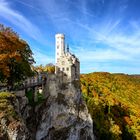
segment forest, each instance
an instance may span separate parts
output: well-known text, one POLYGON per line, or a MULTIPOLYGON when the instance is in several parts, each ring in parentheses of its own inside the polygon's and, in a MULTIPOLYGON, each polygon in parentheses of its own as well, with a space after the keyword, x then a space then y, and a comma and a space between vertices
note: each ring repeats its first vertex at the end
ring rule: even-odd
POLYGON ((94 133, 99 140, 140 140, 140 75, 127 75, 119 73, 117 74, 113 74, 106 72, 95 72, 93 73, 85 74, 81 74, 81 77, 80 77, 82 93, 88 107, 90 113, 93 119, 93 127, 94 133))
MULTIPOLYGON (((90 113, 93 119, 93 127, 94 133, 98 140, 140 140, 140 75, 128 75, 119 73, 117 74, 113 74, 106 72, 93 72, 95 73, 83 74, 80 75, 81 88, 83 97, 84 98, 90 113)), ((45 66, 41 65, 39 66, 33 67, 34 60, 32 56, 33 55, 29 45, 28 45, 26 41, 22 40, 11 28, 7 28, 0 24, 0 44, 1 42, 0 51, 0 84, 5 83, 9 86, 13 87, 15 83, 19 83, 17 82, 23 81, 28 77, 33 76, 37 72, 41 72, 46 71, 49 73, 54 73, 55 69, 54 65, 50 64, 45 66)), ((4 110, 8 107, 7 103, 10 102, 5 102, 5 98, 10 98, 5 93, 1 94, 0 100, 1 104, 0 109, 4 110)), ((11 115, 16 116, 14 111, 10 106, 7 116, 11 115)))

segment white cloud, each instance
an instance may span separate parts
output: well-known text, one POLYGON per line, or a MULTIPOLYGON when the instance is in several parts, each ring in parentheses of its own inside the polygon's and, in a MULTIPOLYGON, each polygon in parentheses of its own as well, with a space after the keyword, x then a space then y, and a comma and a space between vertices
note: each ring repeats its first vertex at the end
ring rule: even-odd
POLYGON ((103 41, 107 44, 113 48, 117 49, 125 53, 126 53, 131 56, 140 55, 140 40, 136 38, 138 37, 134 35, 133 37, 122 36, 120 35, 118 36, 110 36, 104 39, 103 41))
MULTIPOLYGON (((36 4, 30 5, 26 4, 25 1, 18 1, 23 5, 38 11, 40 14, 37 16, 43 16, 39 19, 44 19, 45 26, 48 28, 52 27, 52 32, 58 31, 66 33, 66 39, 70 40, 70 46, 75 54, 79 57, 82 64, 86 62, 86 65, 91 64, 90 68, 94 67, 94 62, 99 62, 98 69, 105 69, 111 67, 111 66, 106 65, 102 67, 100 62, 117 61, 136 62, 140 62, 139 58, 140 54, 140 27, 139 29, 140 22, 135 20, 129 21, 128 25, 123 23, 124 18, 123 17, 124 13, 123 13, 126 8, 126 5, 122 5, 121 7, 117 9, 115 13, 113 13, 115 7, 117 2, 113 2, 113 7, 112 2, 108 4, 108 8, 106 9, 106 13, 102 13, 101 17, 94 11, 94 7, 91 11, 89 8, 88 2, 85 0, 82 1, 78 0, 78 4, 75 0, 74 2, 66 0, 62 3, 55 0, 36 0, 36 4), (37 5, 38 8, 36 10, 36 6, 33 5, 37 5), (52 24, 51 25, 47 27, 48 24, 52 24), (126 32, 129 31, 129 34, 126 32)), ((37 40, 41 40, 42 39, 40 31, 37 26, 31 23, 27 18, 17 11, 12 8, 9 2, 5 0, 0 0, 0 17, 4 18, 9 21, 17 27, 21 29, 27 34, 31 37, 37 40)), ((53 57, 48 56, 40 50, 35 50, 34 53, 37 64, 44 64, 54 62, 53 57)), ((48 31, 49 35, 51 34, 49 29, 48 31)), ((102 10, 99 7, 99 12, 102 10)), ((104 5, 104 0, 102 2, 104 5)))
POLYGON ((99 61, 105 61, 103 62, 110 60, 129 60, 132 59, 128 56, 127 56, 120 52, 113 50, 109 49, 105 50, 106 49, 102 49, 98 50, 100 49, 94 50, 83 49, 79 49, 74 51, 77 56, 79 57, 82 62, 86 62, 99 61))
POLYGON ((21 4, 33 9, 33 10, 40 11, 40 9, 36 7, 35 7, 32 5, 22 1, 17 0, 13 0, 21 4))
POLYGON ((54 63, 54 58, 51 56, 45 55, 47 54, 40 52, 42 51, 38 49, 34 49, 33 51, 34 55, 34 58, 36 62, 35 66, 36 65, 40 65, 41 64, 45 65, 49 63, 54 63))
POLYGON ((84 24, 80 22, 75 23, 80 27, 87 31, 86 32, 85 36, 81 39, 77 40, 80 41, 79 46, 73 45, 72 47, 73 52, 78 56, 81 62, 82 66, 82 72, 99 71, 103 71, 131 73, 139 73, 140 71, 140 66, 139 68, 140 60, 140 39, 139 41, 140 35, 140 30, 138 22, 136 21, 130 24, 123 28, 121 28, 122 23, 122 20, 120 19, 113 21, 112 18, 105 23, 102 23, 102 26, 97 26, 84 24), (106 62, 113 62, 109 65, 107 65, 106 62), (126 30, 131 31, 127 34, 126 30), (125 66, 120 64, 123 63, 127 65, 125 66), (113 63, 117 62, 118 66, 113 63), (134 66, 132 65, 135 64, 134 66))
POLYGON ((40 31, 37 26, 36 26, 33 24, 25 17, 17 11, 13 9, 10 7, 10 3, 9 3, 5 0, 0 0, 0 17, 4 18, 5 19, 15 25, 22 30, 28 35, 34 39, 39 39, 37 38, 41 36, 41 35, 40 31))

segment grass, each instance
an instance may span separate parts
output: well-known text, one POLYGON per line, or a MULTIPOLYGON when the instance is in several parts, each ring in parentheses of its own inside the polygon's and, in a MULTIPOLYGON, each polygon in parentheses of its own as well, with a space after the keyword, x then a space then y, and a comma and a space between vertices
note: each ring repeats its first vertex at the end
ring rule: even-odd
POLYGON ((45 98, 44 98, 43 94, 42 94, 38 92, 36 94, 37 98, 36 96, 37 101, 34 100, 35 93, 33 93, 33 90, 29 90, 31 91, 26 92, 26 97, 28 98, 29 102, 29 103, 32 107, 36 107, 35 106, 40 104, 44 102, 45 98))

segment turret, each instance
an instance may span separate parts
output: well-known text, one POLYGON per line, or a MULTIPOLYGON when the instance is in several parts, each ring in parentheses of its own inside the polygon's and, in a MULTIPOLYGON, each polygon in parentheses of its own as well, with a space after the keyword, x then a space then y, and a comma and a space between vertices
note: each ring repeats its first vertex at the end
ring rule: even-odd
POLYGON ((67 52, 69 52, 69 45, 67 43, 67 52))
POLYGON ((55 41, 56 53, 56 57, 55 60, 57 64, 59 58, 65 54, 65 39, 64 34, 57 34, 55 35, 55 39, 56 43, 55 41))

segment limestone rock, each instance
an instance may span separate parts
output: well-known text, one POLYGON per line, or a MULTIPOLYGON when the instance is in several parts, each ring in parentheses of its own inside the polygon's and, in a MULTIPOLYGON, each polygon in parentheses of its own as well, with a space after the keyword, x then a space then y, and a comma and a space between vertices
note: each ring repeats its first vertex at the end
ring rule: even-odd
POLYGON ((11 94, 12 95, 5 95, 0 97, 0 103, 3 105, 4 109, 2 112, 0 109, 0 140, 94 140, 93 129, 93 124, 92 120, 85 103, 82 98, 80 87, 80 82, 75 80, 76 81, 69 82, 61 75, 55 75, 51 74, 53 75, 48 75, 44 88, 43 93, 46 100, 34 107, 34 106, 30 107, 28 99, 24 96, 19 96, 11 94))
POLYGON ((81 92, 79 87, 74 87, 79 85, 75 81, 72 83, 66 83, 68 82, 63 83, 58 79, 61 79, 53 75, 49 77, 48 76, 48 80, 46 84, 45 95, 46 93, 46 101, 42 107, 40 107, 38 114, 39 123, 37 129, 36 136, 36 140, 94 140, 93 129, 92 123, 93 124, 91 117, 88 112, 87 108, 82 98, 81 92))
MULTIPOLYGON (((23 98, 22 96, 21 101, 23 102, 19 102, 18 98, 14 94, 8 93, 1 93, 0 98, 1 109, 0 107, 1 110, 2 106, 4 110, 2 111, 0 110, 0 139, 3 140, 30 140, 30 134, 27 128, 26 123, 26 116, 24 119, 23 117, 20 109, 24 107, 25 106, 26 106, 27 101, 26 104, 24 101, 25 98, 26 102, 25 96, 23 100, 22 98, 23 98)), ((24 112, 26 109, 24 108, 24 112)))

